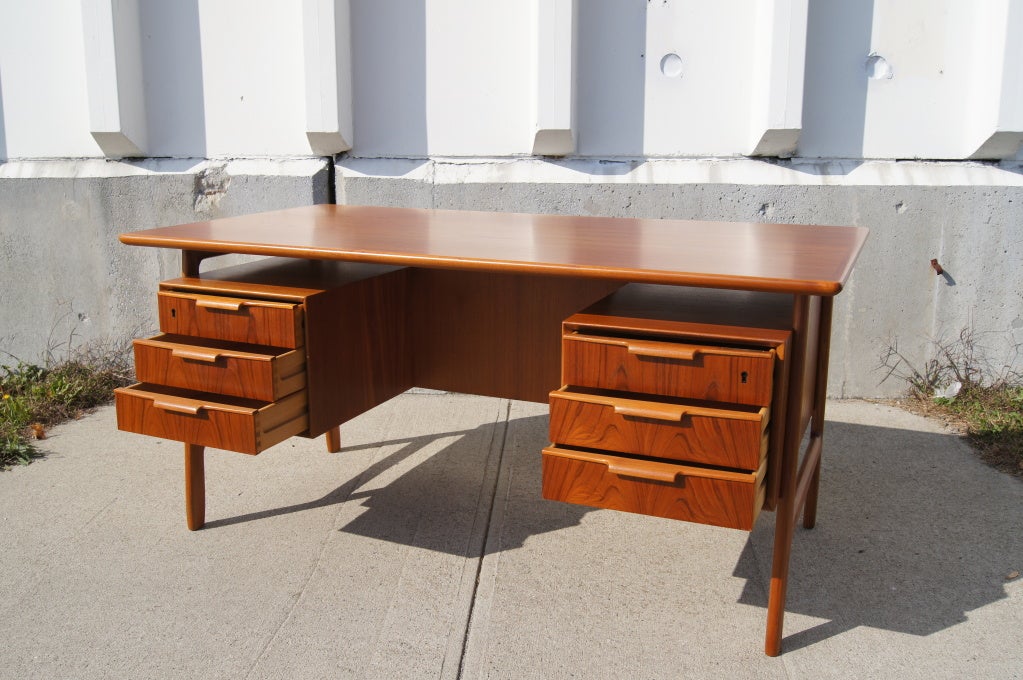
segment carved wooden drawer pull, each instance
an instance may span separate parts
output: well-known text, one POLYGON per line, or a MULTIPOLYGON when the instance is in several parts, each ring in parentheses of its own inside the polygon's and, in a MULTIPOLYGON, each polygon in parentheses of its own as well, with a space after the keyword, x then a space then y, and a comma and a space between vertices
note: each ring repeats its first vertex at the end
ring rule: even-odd
POLYGON ((217 297, 209 297, 195 296, 195 305, 198 307, 212 309, 232 311, 238 311, 249 304, 249 301, 240 299, 217 297))

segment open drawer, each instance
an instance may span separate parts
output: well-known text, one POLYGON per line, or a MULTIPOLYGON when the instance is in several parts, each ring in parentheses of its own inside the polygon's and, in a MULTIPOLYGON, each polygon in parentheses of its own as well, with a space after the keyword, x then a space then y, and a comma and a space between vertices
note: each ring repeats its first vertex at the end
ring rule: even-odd
POLYGON ((291 436, 304 432, 308 427, 308 399, 304 390, 269 403, 248 399, 215 395, 168 387, 140 383, 132 386, 115 390, 118 428, 126 431, 244 453, 256 454, 291 436))
POLYGON ((736 472, 598 452, 551 446, 542 450, 543 475, 542 488, 545 499, 745 530, 751 530, 763 504, 765 493, 764 480, 767 461, 754 472, 736 472))
POLYGON ((273 402, 306 386, 304 351, 228 342, 186 336, 160 335, 153 338, 134 340, 134 353, 137 379, 141 382, 273 402))

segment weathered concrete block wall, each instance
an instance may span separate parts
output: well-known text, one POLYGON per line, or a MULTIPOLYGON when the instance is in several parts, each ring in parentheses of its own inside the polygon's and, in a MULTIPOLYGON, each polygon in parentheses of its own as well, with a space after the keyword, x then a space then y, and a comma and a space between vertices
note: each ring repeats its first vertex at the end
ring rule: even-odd
POLYGON ((935 339, 956 337, 962 328, 975 328, 994 367, 1008 362, 1023 371, 1023 362, 1011 349, 1023 343, 1023 170, 1017 165, 904 162, 778 162, 703 160, 628 162, 515 160, 511 161, 393 161, 350 159, 339 163, 336 173, 338 203, 593 215, 869 226, 871 234, 847 288, 836 300, 829 393, 841 397, 899 395, 907 386, 896 379, 881 383, 880 356, 893 341, 912 364, 921 368, 935 339), (937 276, 929 263, 933 257, 944 267, 947 276, 937 276))
POLYGON ((117 239, 119 232, 330 201, 329 162, 316 160, 218 162, 186 160, 160 160, 120 163, 101 161, 52 161, 0 163, 0 363, 40 361, 48 351, 66 352, 69 340, 75 348, 98 342, 122 342, 156 328, 155 299, 156 282, 180 273, 178 252, 123 246, 117 239))

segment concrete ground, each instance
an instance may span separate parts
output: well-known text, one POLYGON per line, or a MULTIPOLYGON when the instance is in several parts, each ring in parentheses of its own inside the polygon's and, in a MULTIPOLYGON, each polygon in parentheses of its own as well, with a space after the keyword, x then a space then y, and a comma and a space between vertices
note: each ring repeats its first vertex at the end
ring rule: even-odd
POLYGON ((322 440, 293 439, 255 458, 216 450, 207 453, 207 527, 193 534, 184 527, 180 444, 117 432, 110 407, 51 432, 44 460, 0 474, 0 677, 5 678, 832 678, 1023 678, 1023 578, 1009 576, 1023 570, 1023 484, 980 464, 961 441, 929 421, 882 405, 860 402, 830 402, 818 526, 796 534, 782 657, 768 659, 762 652, 774 514, 764 512, 752 534, 540 500, 540 449, 546 442, 545 406, 447 394, 406 394, 343 426, 341 454, 327 454, 322 440))

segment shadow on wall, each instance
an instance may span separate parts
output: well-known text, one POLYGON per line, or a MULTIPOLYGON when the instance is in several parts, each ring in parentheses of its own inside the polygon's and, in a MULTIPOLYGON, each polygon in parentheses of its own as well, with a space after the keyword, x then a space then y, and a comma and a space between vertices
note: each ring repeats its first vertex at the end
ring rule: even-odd
MULTIPOLYGON (((874 0, 859 0, 854 2, 810 3, 808 11, 802 125, 797 155, 802 157, 857 158, 862 157, 868 85, 866 62, 870 53, 874 10, 874 0)), ((843 174, 856 166, 826 164, 826 172, 809 165, 805 170, 813 174, 843 174)))
MULTIPOLYGON (((787 652, 802 648, 860 626, 865 626, 920 636, 930 635, 966 621, 967 613, 1006 598, 1006 575, 1023 565, 1023 538, 1017 519, 1023 515, 1023 489, 1017 481, 989 469, 966 475, 956 473, 972 466, 982 466, 955 436, 836 422, 828 422, 817 527, 807 532, 797 524, 786 610, 827 621, 788 637, 784 643, 787 652)), ((765 512, 740 557, 734 575, 748 580, 739 601, 761 607, 767 607, 765 584, 757 562, 768 565, 773 533, 774 514, 765 512)))
MULTIPOLYGON (((1017 154, 1015 163, 1011 161, 1002 163, 997 166, 999 169, 1018 174, 1023 174, 1023 146, 1022 144, 1019 151, 1017 154)), ((0 133, 2 133, 2 129, 0 129, 0 133)))
POLYGON ((354 148, 350 154, 361 157, 380 157, 389 156, 423 158, 429 154, 428 144, 426 86, 426 25, 425 0, 352 0, 350 7, 352 54, 354 148))
MULTIPOLYGON (((647 1, 643 0, 586 0, 578 5, 577 102, 587 102, 587 106, 578 108, 576 112, 578 136, 576 155, 634 157, 644 155, 644 145, 647 1)), ((633 163, 609 163, 600 174, 624 174, 634 168, 633 163)))
POLYGON ((145 92, 149 156, 180 156, 204 158, 207 153, 201 36, 198 0, 186 0, 170 3, 159 0, 142 0, 139 4, 139 15, 145 92))
POLYGON ((844 176, 849 174, 865 163, 860 159, 807 159, 803 158, 789 159, 763 158, 749 159, 761 163, 783 167, 784 169, 794 171, 813 176, 844 176))

